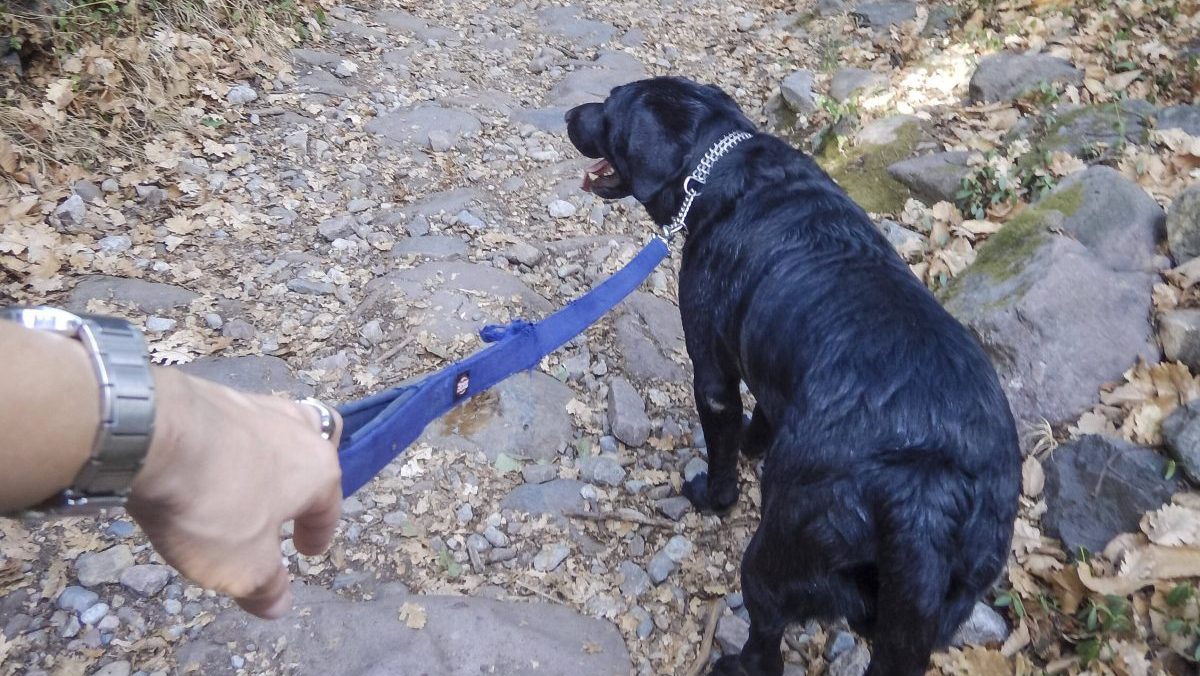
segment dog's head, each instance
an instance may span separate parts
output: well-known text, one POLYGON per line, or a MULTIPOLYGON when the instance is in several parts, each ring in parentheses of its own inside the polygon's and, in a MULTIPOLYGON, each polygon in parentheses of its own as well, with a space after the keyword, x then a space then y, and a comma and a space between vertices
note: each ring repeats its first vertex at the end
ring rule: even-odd
POLYGON ((682 181, 692 170, 711 144, 732 131, 754 131, 753 125, 742 112, 734 100, 717 87, 675 77, 663 77, 639 81, 615 88, 604 102, 583 104, 568 111, 566 117, 569 139, 584 156, 600 159, 586 171, 582 188, 605 199, 617 199, 631 195, 644 205, 656 220, 668 219, 682 199, 682 181))

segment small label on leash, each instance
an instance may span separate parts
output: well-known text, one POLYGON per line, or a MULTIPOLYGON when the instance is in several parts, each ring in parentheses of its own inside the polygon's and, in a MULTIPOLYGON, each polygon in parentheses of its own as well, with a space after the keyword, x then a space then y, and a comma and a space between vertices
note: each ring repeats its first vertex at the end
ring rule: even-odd
POLYGON ((456 401, 466 396, 469 390, 470 384, 469 372, 463 372, 456 377, 454 387, 454 397, 456 401))

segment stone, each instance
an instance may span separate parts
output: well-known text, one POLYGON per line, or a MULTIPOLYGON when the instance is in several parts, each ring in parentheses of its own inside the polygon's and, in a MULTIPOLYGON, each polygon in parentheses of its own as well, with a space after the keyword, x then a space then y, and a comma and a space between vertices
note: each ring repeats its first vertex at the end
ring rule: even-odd
POLYGON ((145 325, 145 329, 149 332, 159 333, 173 330, 177 326, 177 321, 173 319, 156 316, 151 316, 146 319, 145 325))
POLYGON ((154 564, 133 565, 122 573, 119 579, 120 584, 142 596, 153 596, 163 589, 171 578, 171 570, 168 566, 154 564))
POLYGON ((165 190, 155 185, 136 185, 135 192, 140 200, 149 206, 157 206, 167 200, 168 194, 165 190))
POLYGON ((222 336, 236 340, 251 341, 257 336, 256 331, 253 326, 241 319, 234 319, 223 323, 221 330, 222 336))
POLYGON ((878 225, 879 229, 899 254, 907 260, 916 255, 925 251, 926 243, 926 238, 919 233, 913 231, 896 222, 889 219, 880 219, 878 225))
POLYGON ((950 642, 956 647, 969 646, 999 646, 1007 640, 1009 633, 1008 626, 1003 617, 988 604, 982 601, 976 603, 969 618, 959 628, 950 642))
POLYGON ((128 661, 122 660, 108 663, 93 673, 93 676, 129 676, 132 672, 132 664, 128 661))
POLYGON ((252 102, 258 98, 258 94, 254 88, 244 84, 240 84, 234 86, 229 89, 226 95, 227 102, 234 105, 243 105, 252 102))
POLYGON ((558 470, 556 466, 551 464, 538 464, 534 463, 523 466, 521 472, 524 483, 537 484, 545 483, 558 477, 558 470))
POLYGON ((887 171, 892 177, 910 189, 914 195, 930 204, 945 201, 953 203, 957 201, 957 194, 961 188, 963 180, 974 171, 969 164, 973 153, 962 151, 934 153, 904 160, 888 166, 887 171))
POLYGON ((198 295, 178 286, 103 275, 89 275, 81 277, 68 296, 65 308, 73 312, 86 312, 88 302, 94 299, 131 305, 140 311, 146 313, 163 313, 172 309, 187 307, 198 295))
POLYGON ((1168 244, 1171 254, 1179 264, 1200 256, 1200 183, 1194 183, 1177 195, 1171 203, 1166 219, 1166 230, 1168 244))
POLYGON ((851 144, 841 153, 820 154, 817 159, 834 180, 866 211, 876 213, 895 213, 902 210, 911 193, 905 186, 894 179, 887 170, 891 165, 918 154, 922 149, 934 145, 923 121, 912 115, 895 115, 869 123, 851 136, 851 144))
POLYGON ((375 118, 365 125, 366 131, 379 135, 401 146, 416 149, 430 146, 430 132, 435 131, 443 132, 452 144, 465 137, 477 135, 482 129, 479 119, 467 111, 432 105, 427 105, 404 111, 399 111, 375 118))
POLYGON ((86 214, 86 205, 84 200, 79 194, 73 194, 55 208, 52 215, 61 227, 66 228, 73 228, 83 224, 86 214))
POLYGON ((428 132, 428 142, 431 150, 439 153, 446 152, 454 148, 455 140, 446 130, 436 129, 428 132))
POLYGON ((564 606, 537 602, 507 602, 468 596, 420 596, 386 588, 368 602, 341 598, 329 590, 300 585, 294 586, 295 609, 284 622, 259 620, 236 608, 225 610, 177 649, 176 661, 179 673, 229 673, 230 645, 276 646, 272 661, 302 665, 307 674, 436 674, 440 676, 525 676, 536 663, 536 673, 605 676, 632 673, 633 668, 620 631, 609 621, 585 617, 564 606), (397 616, 398 609, 407 602, 423 609, 427 621, 422 629, 410 629, 397 616))
POLYGON ((112 235, 100 239, 97 244, 101 250, 110 253, 118 253, 129 250, 132 246, 131 238, 125 235, 112 235))
POLYGON ((691 480, 697 476, 708 471, 708 463, 703 459, 698 457, 694 457, 689 460, 685 466, 682 474, 685 482, 691 480))
POLYGON ((613 378, 609 385, 608 406, 608 418, 614 436, 627 445, 634 448, 639 447, 648 440, 651 430, 651 423, 645 411, 645 405, 641 396, 625 378, 613 378))
MULTIPOLYGON (((365 288, 366 294, 379 293, 399 306, 407 307, 407 322, 420 326, 438 341, 448 344, 463 334, 476 334, 484 325, 504 318, 495 316, 498 308, 504 308, 515 316, 544 316, 555 309, 550 303, 523 283, 517 276, 488 265, 450 261, 433 261, 408 269, 401 269, 370 281, 365 288), (450 313, 445 308, 455 308, 450 313)), ((506 382, 522 381, 519 377, 506 382)))
POLYGON ((309 141, 308 131, 301 129, 285 136, 283 140, 285 145, 296 149, 303 153, 307 153, 309 141))
POLYGON ((332 284, 307 278, 294 278, 287 282, 286 286, 291 292, 309 295, 330 295, 334 293, 335 288, 332 284))
POLYGON ((612 25, 603 22, 587 19, 579 9, 571 6, 549 7, 538 12, 538 19, 544 32, 564 38, 577 48, 582 49, 594 48, 604 44, 615 36, 616 30, 612 25))
POLYGON ((723 615, 719 620, 714 634, 714 638, 721 649, 722 655, 731 655, 739 653, 749 637, 749 623, 737 615, 731 613, 723 615))
POLYGON ((888 84, 888 77, 884 74, 858 68, 843 68, 836 72, 832 77, 829 88, 829 96, 839 102, 843 102, 855 97, 859 97, 878 92, 887 88, 888 84))
POLYGON ((69 610, 77 613, 81 612, 94 605, 99 599, 98 594, 82 587, 73 585, 65 588, 56 600, 57 607, 63 610, 69 610))
POLYGON ((447 235, 428 235, 420 237, 409 237, 402 239, 395 244, 391 251, 393 257, 412 257, 433 260, 453 260, 465 258, 468 251, 467 245, 461 238, 447 235))
POLYGON ((872 28, 877 32, 886 31, 889 27, 917 18, 915 3, 903 1, 882 1, 863 3, 852 9, 851 15, 859 26, 872 28))
POLYGON ((79 555, 75 561, 75 565, 77 576, 81 584, 86 587, 91 587, 102 584, 113 584, 118 582, 121 574, 134 563, 132 552, 129 546, 120 544, 99 552, 86 552, 79 555))
POLYGON ((374 319, 363 324, 359 331, 360 336, 371 345, 377 345, 383 341, 385 336, 379 319, 374 319))
POLYGON ((1192 136, 1200 137, 1200 105, 1177 105, 1163 109, 1156 114, 1155 128, 1160 130, 1179 129, 1192 136))
POLYGON ((85 180, 79 180, 72 187, 72 192, 77 195, 86 202, 92 202, 102 198, 103 194, 101 188, 91 181, 85 180))
POLYGON ((577 208, 572 204, 564 200, 555 200, 548 205, 547 209, 551 217, 558 219, 568 218, 572 216, 577 212, 577 208))
POLYGON ((630 599, 635 600, 651 589, 651 581, 646 571, 632 561, 623 561, 618 566, 617 572, 620 576, 619 586, 623 595, 630 599))
POLYGON ((626 472, 617 459, 611 456, 600 455, 592 456, 581 459, 578 464, 580 478, 589 483, 614 487, 621 485, 625 478, 626 472))
POLYGON ((634 58, 623 52, 612 52, 601 50, 596 60, 585 64, 566 75, 550 92, 549 99, 555 107, 564 109, 583 103, 601 101, 606 98, 614 87, 645 78, 647 74, 644 66, 634 58))
POLYGON ((455 32, 440 26, 432 26, 422 19, 404 10, 389 10, 376 11, 375 16, 377 21, 392 31, 411 36, 423 42, 432 41, 444 42, 460 37, 455 32))
POLYGON ((95 625, 101 621, 109 612, 110 606, 105 603, 97 603, 80 613, 79 618, 82 623, 86 625, 95 625))
POLYGON ((685 376, 685 369, 673 360, 672 356, 684 350, 683 326, 678 307, 669 301, 641 291, 629 295, 618 307, 618 315, 615 320, 617 351, 625 373, 632 377, 642 379, 656 379, 674 382, 682 380, 685 376))
POLYGON ((1059 538, 1070 555, 1077 556, 1081 548, 1100 553, 1112 538, 1121 533, 1139 532, 1139 523, 1143 514, 1159 509, 1179 489, 1178 478, 1164 479, 1167 460, 1152 450, 1136 446, 1118 439, 1091 435, 1059 446, 1044 465, 1046 511, 1042 518, 1042 525, 1048 535, 1059 538))
MULTIPOLYGON (((1059 151, 1090 160, 1116 157, 1126 143, 1139 144, 1147 141, 1149 122, 1155 110, 1154 106, 1143 100, 1129 100, 1115 104, 1103 104, 1087 106, 1063 105, 1056 109, 1054 122, 1049 126, 1046 133, 1036 144, 1039 150, 1045 152, 1059 151)), ((1016 133, 1023 133, 1023 129, 1018 126, 1016 133)))
POLYGON ((1177 463, 1184 476, 1194 484, 1200 487, 1200 400, 1195 400, 1173 411, 1162 423, 1162 433, 1168 453, 1177 463))
POLYGON ((1010 101, 1031 90, 1036 89, 1044 83, 1053 84, 1083 84, 1084 74, 1067 60, 1045 54, 1001 52, 983 57, 979 62, 969 84, 969 97, 974 102, 987 102, 1010 101))
POLYGON ((852 649, 856 644, 856 639, 852 633, 845 631, 835 631, 826 643, 823 654, 827 662, 831 662, 844 653, 852 649))
POLYGON ((561 449, 573 440, 573 424, 565 406, 575 396, 569 387, 547 374, 535 371, 507 379, 483 396, 475 397, 428 427, 418 442, 445 449, 450 448, 471 452, 483 452, 492 463, 501 453, 513 459, 523 459, 545 462, 555 458, 561 449))
POLYGON ((493 525, 489 525, 484 531, 483 536, 490 545, 496 547, 507 547, 510 543, 510 538, 497 527, 493 525))
POLYGON ((813 89, 814 85, 814 72, 807 70, 798 70, 783 78, 780 87, 780 93, 787 106, 794 111, 801 114, 807 114, 817 111, 816 95, 813 89))
POLYGON ((857 644, 854 648, 842 654, 830 664, 826 673, 827 676, 863 676, 866 672, 870 662, 870 652, 864 644, 857 644))
POLYGON ((60 635, 65 638, 73 638, 78 635, 82 627, 82 626, 77 616, 71 615, 63 626, 60 632, 60 635))
POLYGON ((1159 356, 1150 323, 1152 285, 1159 279, 1153 265, 1162 210, 1143 191, 1107 167, 1095 167, 1075 174, 1007 224, 978 249, 976 260, 940 294, 947 309, 974 333, 995 365, 1015 417, 1022 424, 1073 422, 1095 403, 1100 385, 1118 379, 1138 357, 1155 362, 1159 356))
POLYGON ((691 501, 687 498, 683 496, 676 496, 657 501, 656 506, 659 511, 669 518, 675 521, 679 521, 687 512, 691 510, 691 501))
POLYGON ((356 198, 349 201, 347 205, 347 211, 352 214, 359 214, 377 206, 377 203, 373 200, 365 198, 356 198))
POLYGON ((748 32, 757 24, 757 17, 752 13, 747 12, 739 17, 736 22, 736 29, 740 32, 748 32))
POLYGON ((172 616, 180 614, 182 611, 182 603, 176 599, 168 599, 163 602, 163 611, 172 616))
POLYGON ((538 554, 533 558, 533 566, 535 570, 542 572, 550 572, 556 569, 563 563, 570 553, 570 547, 565 543, 553 543, 542 547, 538 554))
POLYGON ((484 221, 467 210, 461 210, 452 220, 453 224, 462 225, 472 230, 484 230, 487 226, 484 221))
POLYGON ((530 267, 536 266, 544 257, 544 252, 537 247, 527 243, 519 242, 506 248, 502 253, 509 262, 524 265, 530 267))
POLYGON ((1194 372, 1200 372, 1200 309, 1176 309, 1162 312, 1158 320, 1158 333, 1165 360, 1182 362, 1194 372))
POLYGON ((663 582, 678 568, 678 564, 672 560, 665 552, 659 552, 652 557, 647 567, 647 571, 651 580, 656 586, 663 582))
POLYGON ((681 563, 689 557, 693 550, 693 545, 684 535, 675 535, 670 538, 662 550, 670 559, 676 563, 681 563))
POLYGON ((516 487, 505 497, 501 504, 502 509, 508 509, 533 515, 548 514, 554 516, 560 516, 566 513, 583 511, 585 502, 580 491, 586 484, 579 481, 567 479, 555 479, 546 483, 536 484, 527 483, 516 487))
POLYGON ((343 517, 351 517, 356 516, 364 512, 366 508, 357 497, 351 496, 343 500, 341 512, 343 517))
POLYGON ((196 359, 177 368, 186 373, 247 392, 263 394, 282 393, 294 398, 309 397, 314 393, 313 387, 298 379, 285 361, 277 357, 261 355, 227 357, 209 356, 196 359))
POLYGON ((470 522, 474 516, 473 509, 469 503, 464 503, 455 511, 456 518, 460 525, 464 525, 470 522))
POLYGON ((354 223, 354 219, 348 215, 342 214, 323 221, 317 227, 319 234, 326 240, 331 242, 339 238, 349 235, 352 231, 354 223))
POLYGON ((349 60, 343 59, 337 63, 334 73, 337 77, 344 78, 349 78, 354 76, 358 71, 358 65, 349 60))
POLYGON ((629 612, 638 622, 635 632, 639 640, 645 640, 651 636, 655 627, 652 616, 644 609, 640 607, 635 607, 629 612))

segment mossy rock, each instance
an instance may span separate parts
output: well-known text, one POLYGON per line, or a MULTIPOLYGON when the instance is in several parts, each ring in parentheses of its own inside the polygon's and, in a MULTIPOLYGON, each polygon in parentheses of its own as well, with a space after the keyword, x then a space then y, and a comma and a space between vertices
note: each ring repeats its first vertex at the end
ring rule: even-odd
POLYGON ((1156 111, 1154 106, 1141 99, 1116 103, 1063 108, 1055 113, 1048 122, 1045 133, 1036 145, 1044 151, 1061 151, 1087 159, 1097 159, 1113 155, 1126 143, 1139 144, 1146 142, 1148 134, 1148 122, 1156 111))
POLYGON ((878 121, 858 133, 849 148, 839 151, 833 143, 827 144, 825 151, 815 159, 843 189, 865 210, 875 213, 896 213, 903 209, 905 202, 912 197, 911 191, 889 174, 888 167, 917 153, 920 147, 928 138, 918 119, 906 115, 878 121))

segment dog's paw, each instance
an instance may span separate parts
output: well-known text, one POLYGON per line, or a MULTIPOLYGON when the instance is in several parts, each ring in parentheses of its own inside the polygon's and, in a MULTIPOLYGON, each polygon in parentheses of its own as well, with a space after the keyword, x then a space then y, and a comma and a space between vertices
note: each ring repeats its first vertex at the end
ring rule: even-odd
POLYGON ((721 657, 713 666, 708 676, 745 676, 745 672, 741 668, 739 656, 735 654, 721 657))
POLYGON ((723 490, 714 495, 709 491, 708 472, 702 472, 683 484, 682 494, 687 497, 697 511, 704 513, 711 513, 724 514, 730 511, 737 501, 738 491, 736 484, 732 485, 732 490, 723 490))
POLYGON ((743 422, 739 438, 739 446, 741 454, 748 458, 755 459, 764 455, 772 440, 770 430, 762 419, 755 419, 762 414, 756 414, 756 418, 747 415, 743 415, 743 422))

